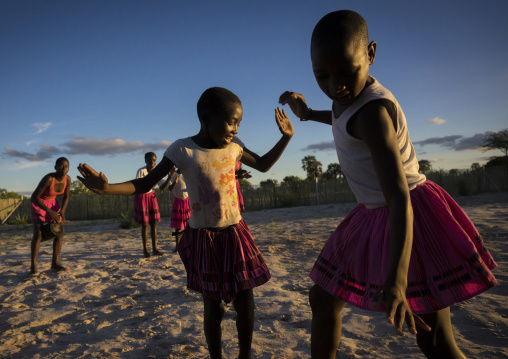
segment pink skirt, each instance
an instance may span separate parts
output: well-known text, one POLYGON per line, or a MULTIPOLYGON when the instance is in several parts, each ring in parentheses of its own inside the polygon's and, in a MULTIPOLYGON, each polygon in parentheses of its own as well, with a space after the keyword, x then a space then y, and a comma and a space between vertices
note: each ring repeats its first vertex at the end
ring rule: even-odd
POLYGON ((137 223, 143 225, 154 224, 161 221, 159 209, 156 197, 154 192, 149 193, 134 195, 134 209, 135 219, 137 223))
MULTIPOLYGON (((458 205, 441 187, 430 181, 426 181, 410 192, 414 215, 413 232, 413 243, 408 274, 407 301, 412 311, 417 314, 434 312, 473 297, 496 285, 497 281, 491 272, 497 265, 485 247, 480 235, 466 214, 458 205)), ((319 286, 332 295, 360 308, 373 311, 386 311, 384 306, 373 307, 372 302, 373 295, 380 290, 387 275, 390 247, 388 210, 386 206, 371 210, 359 204, 339 225, 327 241, 310 274, 311 279, 319 286)))
POLYGON ((189 198, 182 199, 175 197, 173 203, 170 226, 171 228, 180 229, 185 229, 186 226, 191 215, 191 211, 189 202, 189 198))
POLYGON ((237 224, 231 226, 220 232, 216 232, 205 229, 195 229, 187 226, 178 245, 178 251, 187 272, 187 287, 201 293, 207 297, 228 303, 235 299, 238 292, 259 286, 267 282, 270 278, 270 274, 263 257, 254 242, 250 232, 243 220, 237 224))
POLYGON ((237 180, 236 179, 236 183, 238 202, 238 207, 241 212, 246 210, 245 209, 245 208, 243 196, 241 192, 240 185, 239 181, 237 180))
MULTIPOLYGON (((31 202, 31 219, 33 223, 46 223, 53 222, 53 220, 49 214, 43 209, 36 205, 35 203, 31 202)), ((40 199, 49 209, 50 209, 56 212, 60 212, 60 205, 56 199, 48 201, 40 199)))

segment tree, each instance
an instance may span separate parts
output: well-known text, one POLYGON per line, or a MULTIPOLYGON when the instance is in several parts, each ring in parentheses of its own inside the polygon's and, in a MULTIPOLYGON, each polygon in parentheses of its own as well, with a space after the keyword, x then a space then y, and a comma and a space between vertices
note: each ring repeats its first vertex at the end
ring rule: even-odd
POLYGON ((482 145, 486 151, 491 150, 497 149, 503 152, 505 157, 508 156, 508 128, 500 131, 491 133, 486 136, 482 145))
POLYGON ((0 189, 0 199, 17 199, 21 197, 20 195, 14 192, 10 192, 5 189, 1 188, 0 189))
POLYGON ((471 171, 473 172, 477 172, 481 171, 482 167, 479 163, 472 163, 471 167, 471 171))
POLYGON ((262 181, 260 183, 260 187, 263 189, 268 190, 272 190, 277 186, 278 182, 277 180, 270 179, 266 179, 268 180, 262 181))
POLYGON ((459 173, 458 169, 450 169, 449 172, 450 176, 451 175, 457 176, 459 173))
POLYGON ((249 189, 253 187, 251 183, 247 180, 245 179, 240 179, 238 180, 241 188, 249 188, 249 189))
POLYGON ((430 161, 426 160, 420 160, 418 161, 419 167, 419 171, 422 173, 426 173, 431 171, 432 169, 432 167, 430 161))
POLYGON ((89 194, 87 193, 91 192, 85 187, 81 181, 77 180, 73 181, 72 181, 70 185, 70 194, 75 195, 89 194))
POLYGON ((305 156, 302 160, 302 169, 307 172, 307 179, 314 180, 312 179, 317 178, 321 176, 322 172, 322 164, 314 157, 316 156, 305 156))
POLYGON ((334 179, 341 178, 343 177, 343 173, 340 164, 336 163, 332 163, 328 165, 327 169, 323 175, 323 178, 328 179, 334 179))

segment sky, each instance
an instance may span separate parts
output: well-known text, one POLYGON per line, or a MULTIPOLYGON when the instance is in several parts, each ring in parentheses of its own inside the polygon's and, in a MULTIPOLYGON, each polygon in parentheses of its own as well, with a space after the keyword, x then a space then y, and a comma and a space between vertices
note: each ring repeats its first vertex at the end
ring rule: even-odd
MULTIPOLYGON (((69 175, 76 181, 78 163, 87 163, 106 174, 110 182, 122 182, 134 178, 138 168, 144 166, 144 152, 154 151, 160 161, 166 147, 177 139, 195 135, 200 127, 196 114, 196 102, 203 91, 212 86, 225 87, 237 94, 242 102, 244 113, 238 136, 250 150, 263 155, 281 138, 273 116, 279 97, 286 90, 303 93, 310 108, 328 110, 332 103, 320 90, 313 76, 310 58, 310 37, 315 24, 328 12, 343 9, 358 11, 368 22, 370 39, 378 43, 375 63, 370 67, 370 74, 393 93, 403 108, 418 158, 429 160, 434 169, 467 169, 474 163, 484 164, 492 156, 501 155, 499 151, 481 151, 479 147, 485 135, 508 127, 508 47, 506 43, 508 2, 504 0, 469 1, 285 0, 191 0, 183 1, 161 0, 1 0, 0 8, 0 188, 23 194, 31 193, 44 175, 52 171, 56 159, 63 155, 71 161, 69 175)), ((299 121, 285 107, 295 127, 295 134, 282 157, 266 174, 252 170, 251 183, 294 175, 305 178, 301 158, 311 155, 321 162, 325 171, 329 163, 337 163, 330 125, 299 121)))

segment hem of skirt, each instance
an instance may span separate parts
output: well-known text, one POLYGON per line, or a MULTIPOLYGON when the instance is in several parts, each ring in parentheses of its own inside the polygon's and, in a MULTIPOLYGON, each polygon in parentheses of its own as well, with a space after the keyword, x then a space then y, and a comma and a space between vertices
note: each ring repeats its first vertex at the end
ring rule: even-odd
POLYGON ((202 294, 204 296, 216 300, 220 301, 224 301, 225 303, 229 303, 235 300, 237 293, 246 290, 252 289, 258 287, 267 283, 271 279, 271 275, 267 274, 264 278, 259 280, 259 282, 237 291, 232 295, 225 295, 221 292, 216 291, 216 292, 207 291, 203 291, 199 286, 194 286, 188 283, 187 288, 202 294))
MULTIPOLYGON (((458 303, 466 301, 489 290, 497 285, 497 279, 494 283, 490 282, 492 285, 486 286, 475 292, 456 300, 449 301, 442 305, 438 307, 434 308, 426 308, 419 310, 412 310, 412 313, 417 314, 426 314, 435 312, 439 310, 447 308, 458 303)), ((360 305, 356 302, 342 296, 338 296, 333 293, 320 283, 321 281, 312 277, 312 271, 309 275, 310 279, 318 286, 332 296, 336 298, 340 299, 353 306, 357 308, 369 311, 376 312, 385 312, 385 309, 380 306, 378 308, 370 306, 364 306, 360 305)), ((350 293, 349 291, 346 293, 350 293)))

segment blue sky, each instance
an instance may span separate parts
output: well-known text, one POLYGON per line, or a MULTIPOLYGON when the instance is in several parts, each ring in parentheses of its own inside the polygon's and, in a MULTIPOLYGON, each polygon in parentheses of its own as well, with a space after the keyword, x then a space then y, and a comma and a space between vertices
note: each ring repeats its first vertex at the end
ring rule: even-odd
MULTIPOLYGON (((370 39, 378 42, 377 57, 369 72, 394 93, 404 110, 419 159, 429 159, 435 169, 469 168, 473 162, 484 163, 499 151, 482 152, 477 148, 486 133, 507 128, 508 91, 507 1, 432 1, 232 0, 145 1, 113 0, 42 1, 2 0, 0 4, 0 187, 15 192, 32 192, 45 174, 52 171, 56 157, 69 157, 72 179, 76 179, 78 163, 85 162, 105 173, 112 183, 134 178, 136 170, 144 165, 143 154, 153 149, 161 160, 165 148, 174 140, 196 134, 199 128, 195 107, 200 94, 210 86, 223 86, 235 92, 243 102, 244 114, 239 136, 251 151, 264 154, 280 137, 273 117, 279 95, 286 90, 302 92, 313 109, 330 109, 331 103, 319 89, 312 74, 309 50, 311 32, 318 20, 328 12, 340 9, 352 9, 363 15, 369 26, 370 39)), ((313 154, 325 167, 336 160, 330 126, 313 123, 301 123, 291 115, 296 133, 279 162, 267 173, 253 172, 252 184, 270 178, 281 181, 287 175, 305 176, 300 159, 313 154)))

